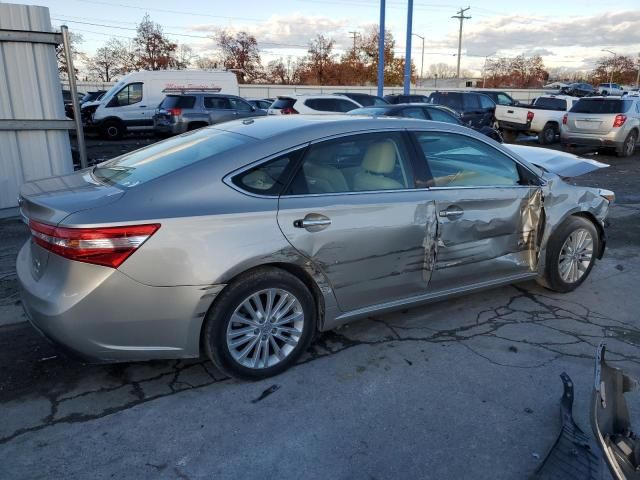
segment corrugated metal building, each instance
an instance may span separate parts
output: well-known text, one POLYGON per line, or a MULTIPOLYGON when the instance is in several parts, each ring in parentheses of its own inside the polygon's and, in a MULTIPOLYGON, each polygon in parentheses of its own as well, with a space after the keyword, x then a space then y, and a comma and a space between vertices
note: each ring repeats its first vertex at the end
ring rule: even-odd
MULTIPOLYGON (((48 7, 0 3, 0 85, 0 215, 12 212, 17 205, 17 197, 20 185, 26 181, 71 172, 73 168, 68 131, 63 122, 37 123, 32 120, 65 120, 65 116, 54 44, 25 41, 27 34, 18 31, 41 32, 53 32, 48 7), (12 38, 21 40, 12 42, 12 38)), ((32 36, 37 41, 37 35, 32 36)))

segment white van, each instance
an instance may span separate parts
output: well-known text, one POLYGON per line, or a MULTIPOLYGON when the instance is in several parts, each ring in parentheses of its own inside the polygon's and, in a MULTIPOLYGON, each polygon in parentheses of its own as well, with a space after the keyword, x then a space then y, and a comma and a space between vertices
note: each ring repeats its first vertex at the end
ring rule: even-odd
POLYGON ((141 71, 128 74, 115 84, 102 98, 99 105, 90 107, 95 112, 83 111, 82 115, 89 127, 94 128, 106 139, 118 139, 127 131, 153 131, 153 116, 157 107, 165 97, 163 90, 168 89, 206 89, 207 91, 238 95, 239 91, 236 75, 232 72, 216 70, 161 70, 159 71, 141 71))

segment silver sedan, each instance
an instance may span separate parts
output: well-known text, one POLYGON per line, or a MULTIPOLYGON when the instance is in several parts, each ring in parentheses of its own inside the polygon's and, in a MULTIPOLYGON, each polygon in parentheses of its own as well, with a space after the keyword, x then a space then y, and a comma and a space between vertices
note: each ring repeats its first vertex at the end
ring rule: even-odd
POLYGON ((72 174, 24 184, 20 197, 21 212, 33 234, 18 255, 17 266, 24 307, 34 327, 53 342, 87 360, 105 362, 197 357, 205 353, 223 372, 250 380, 277 374, 292 365, 309 344, 315 333, 364 317, 533 278, 554 291, 572 291, 584 281, 605 247, 604 221, 614 194, 607 190, 571 186, 561 179, 607 166, 568 154, 530 147, 503 146, 465 127, 423 120, 296 115, 239 120, 187 133, 72 174))

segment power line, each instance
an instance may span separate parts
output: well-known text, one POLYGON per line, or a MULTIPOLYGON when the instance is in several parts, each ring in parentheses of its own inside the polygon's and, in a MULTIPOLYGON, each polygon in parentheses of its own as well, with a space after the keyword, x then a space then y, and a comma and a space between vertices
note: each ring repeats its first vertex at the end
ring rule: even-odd
POLYGON ((462 7, 457 13, 457 15, 450 17, 459 19, 460 23, 459 32, 458 55, 457 62, 457 71, 456 78, 459 79, 460 77, 461 48, 462 40, 463 21, 466 19, 471 19, 472 17, 463 15, 465 14, 463 13, 471 9, 468 7, 464 9, 462 7))

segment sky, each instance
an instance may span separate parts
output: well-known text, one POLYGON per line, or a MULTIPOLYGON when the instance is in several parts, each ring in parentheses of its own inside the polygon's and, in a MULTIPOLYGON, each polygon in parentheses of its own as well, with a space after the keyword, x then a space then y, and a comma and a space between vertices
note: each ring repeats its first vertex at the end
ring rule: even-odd
MULTIPOLYGON (((455 65, 457 48, 459 21, 450 17, 461 7, 472 7, 465 14, 473 18, 464 21, 461 68, 478 73, 488 56, 542 55, 547 68, 562 67, 572 70, 590 70, 598 59, 608 55, 603 49, 636 57, 640 52, 640 2, 636 0, 616 0, 615 4, 601 1, 555 0, 537 0, 530 2, 504 0, 460 3, 443 0, 414 0, 413 32, 425 38, 424 59, 425 73, 429 64, 442 62, 455 65)), ((166 34, 175 41, 188 44, 201 56, 215 51, 215 43, 208 37, 223 28, 233 31, 246 31, 256 35, 264 64, 273 59, 304 56, 308 42, 319 33, 334 39, 339 53, 353 44, 352 32, 364 32, 379 20, 379 0, 207 0, 135 0, 47 0, 33 1, 15 0, 49 7, 54 26, 64 24, 84 38, 79 50, 90 55, 112 36, 124 39, 135 36, 135 27, 145 13, 162 25, 166 34)), ((396 55, 404 56, 406 39, 407 0, 386 0, 386 28, 392 32, 396 40, 396 55)), ((412 37, 412 58, 419 71, 421 65, 422 49, 421 39, 412 37)))

